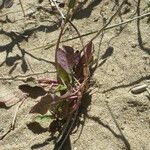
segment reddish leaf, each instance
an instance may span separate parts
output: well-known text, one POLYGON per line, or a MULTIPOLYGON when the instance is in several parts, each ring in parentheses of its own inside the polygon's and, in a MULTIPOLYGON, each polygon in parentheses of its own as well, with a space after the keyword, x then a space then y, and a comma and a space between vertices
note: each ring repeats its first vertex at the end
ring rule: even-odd
POLYGON ((75 74, 76 78, 80 81, 79 82, 81 81, 81 83, 83 79, 84 81, 83 67, 84 69, 84 61, 83 57, 81 57, 78 63, 75 68, 75 74))
POLYGON ((42 115, 46 114, 47 112, 50 108, 53 103, 59 100, 59 97, 55 95, 49 94, 41 98, 40 102, 39 102, 31 109, 30 113, 38 113, 42 115))
MULTIPOLYGON (((89 60, 90 60, 92 56, 93 44, 92 42, 89 42, 86 47, 85 53, 88 60, 89 60)), ((90 61, 88 61, 88 62, 89 62, 90 61)))
POLYGON ((73 94, 73 89, 71 88, 72 89, 68 89, 66 93, 62 95, 61 94, 61 99, 66 99, 72 96, 73 94))
POLYGON ((69 66, 67 58, 66 53, 65 51, 59 48, 57 51, 57 62, 67 73, 71 73, 70 72, 69 66))
POLYGON ((56 59, 57 63, 56 61, 57 67, 56 66, 57 72, 57 79, 60 84, 62 81, 63 80, 65 84, 68 84, 70 80, 69 79, 69 74, 71 73, 68 62, 65 51, 59 48, 56 53, 56 59))
POLYGON ((86 66, 86 63, 89 63, 91 61, 92 57, 92 50, 93 44, 94 43, 90 42, 86 45, 86 48, 83 55, 82 56, 79 61, 79 62, 76 67, 75 72, 76 77, 81 83, 84 79, 84 75, 85 75, 84 71, 89 69, 87 68, 88 69, 84 68, 89 66, 86 66))
POLYGON ((77 50, 74 54, 75 64, 77 65, 79 62, 81 58, 79 50, 78 52, 77 50))
POLYGON ((75 63, 74 53, 74 49, 72 47, 68 46, 63 46, 65 53, 66 51, 66 56, 68 63, 69 67, 73 68, 73 67, 75 63))

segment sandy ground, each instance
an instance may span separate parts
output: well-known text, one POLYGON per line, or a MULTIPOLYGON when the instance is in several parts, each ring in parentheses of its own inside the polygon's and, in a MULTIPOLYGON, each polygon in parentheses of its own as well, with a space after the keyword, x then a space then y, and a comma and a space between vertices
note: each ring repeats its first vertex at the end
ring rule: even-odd
MULTIPOLYGON (((78 131, 71 135, 71 147, 75 150, 150 150, 150 99, 146 91, 139 94, 132 94, 130 90, 133 86, 150 83, 150 31, 149 17, 145 17, 140 22, 134 21, 124 26, 115 28, 106 30, 101 44, 99 57, 101 64, 94 74, 93 79, 96 83, 91 89, 89 96, 86 101, 88 102, 88 107, 85 113, 85 120, 81 117, 84 123, 78 127, 78 131)), ((49 11, 52 9, 46 0, 39 5, 36 0, 31 1, 27 0, 22 2, 25 10, 26 15, 30 13, 30 19, 24 19, 18 0, 15 0, 13 7, 6 9, 2 9, 0 13, 0 77, 7 78, 13 77, 17 75, 26 75, 34 73, 41 73, 47 71, 53 71, 54 69, 50 62, 54 60, 54 54, 55 46, 53 46, 58 38, 59 31, 59 27, 57 23, 58 17, 54 14, 45 11, 44 7, 49 11), (47 44, 49 44, 49 48, 45 49, 47 44)), ((3 140, 0 140, 0 150, 28 150, 32 149, 45 150, 52 150, 54 144, 49 140, 50 134, 48 131, 42 131, 38 133, 33 133, 27 125, 33 119, 32 115, 27 113, 35 103, 35 99, 28 99, 19 110, 15 129, 8 134, 3 140)), ((96 0, 90 5, 86 4, 74 17, 73 22, 77 27, 81 34, 83 34, 100 29, 103 23, 101 13, 106 20, 116 11, 117 6, 113 9, 115 5, 115 1, 103 0, 96 0)), ((16 79, 12 80, 0 80, 0 98, 5 100, 12 99, 18 99, 22 94, 18 87, 23 82, 16 79)), ((0 108, 0 137, 8 130, 17 106, 14 106, 9 109, 0 108)), ((129 4, 124 4, 120 17, 118 16, 113 20, 112 24, 116 24, 120 22, 136 16, 136 12, 137 2, 133 0, 128 0, 129 4)), ((66 32, 63 38, 64 40, 72 37, 77 36, 75 31, 69 27, 66 32)), ((81 49, 80 41, 77 39, 64 43, 72 46, 76 49, 81 49)), ((142 0, 141 5, 141 14, 146 13, 147 9, 144 8, 147 6, 146 0, 142 0)), ((95 49, 95 54, 99 50, 100 36, 94 41, 95 49)), ((46 73, 43 75, 38 75, 38 77, 51 77, 55 75, 51 73, 46 73)), ((93 35, 83 37, 84 43, 90 40, 93 35)))

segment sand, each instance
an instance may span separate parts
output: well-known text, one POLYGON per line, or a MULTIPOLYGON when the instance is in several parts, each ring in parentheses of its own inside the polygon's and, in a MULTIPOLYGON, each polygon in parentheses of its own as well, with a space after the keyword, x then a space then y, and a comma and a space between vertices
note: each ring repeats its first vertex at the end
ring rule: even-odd
MULTIPOLYGON (((79 125, 76 132, 70 135, 71 146, 73 150, 150 150, 150 99, 147 90, 138 94, 134 94, 130 91, 134 86, 146 84, 150 84, 150 26, 149 17, 144 17, 139 22, 136 20, 120 27, 116 27, 105 31, 103 39, 99 50, 100 36, 94 40, 95 50, 95 56, 97 56, 97 52, 100 51, 99 56, 101 64, 94 73, 92 79, 95 83, 90 89, 89 97, 86 99, 88 108, 85 105, 84 115, 81 116, 82 124, 79 125)), ((25 19, 18 0, 14 0, 14 4, 11 8, 1 9, 0 16, 0 92, 0 98, 4 100, 12 99, 16 101, 22 96, 22 92, 17 87, 24 82, 18 79, 26 79, 20 77, 10 80, 2 80, 2 78, 11 78, 19 75, 24 76, 29 74, 42 73, 34 77, 45 78, 51 78, 55 77, 54 73, 43 73, 54 71, 54 67, 50 62, 54 60, 56 42, 59 34, 58 14, 46 12, 44 8, 51 12, 51 8, 47 0, 39 4, 37 0, 31 0, 22 1, 25 12, 29 17, 25 19)), ((43 150, 53 150, 54 144, 50 139, 50 133, 45 131, 38 133, 33 133, 27 124, 33 120, 33 115, 29 114, 30 110, 37 101, 34 99, 28 98, 21 107, 18 112, 15 129, 8 134, 4 139, 0 140, 0 150, 28 150, 32 149, 43 150), (48 139, 49 143, 44 141, 48 139)), ((104 20, 108 20, 117 9, 114 1, 105 0, 96 0, 90 6, 88 1, 80 11, 75 14, 73 21, 81 35, 90 32, 101 29, 104 20), (101 14, 103 14, 103 20, 101 14)), ((137 3, 133 0, 128 0, 128 3, 123 6, 120 16, 115 17, 110 25, 117 24, 136 16, 137 3)), ((0 108, 0 137, 8 130, 17 106, 17 104, 9 109, 0 108)), ((62 39, 65 40, 77 36, 76 32, 69 26, 62 39)), ((79 38, 71 41, 62 44, 73 46, 77 50, 82 48, 79 38)), ((147 4, 147 0, 142 0, 140 10, 142 15, 149 10, 146 8, 147 4)), ((86 44, 95 34, 83 37, 84 44, 86 44)))

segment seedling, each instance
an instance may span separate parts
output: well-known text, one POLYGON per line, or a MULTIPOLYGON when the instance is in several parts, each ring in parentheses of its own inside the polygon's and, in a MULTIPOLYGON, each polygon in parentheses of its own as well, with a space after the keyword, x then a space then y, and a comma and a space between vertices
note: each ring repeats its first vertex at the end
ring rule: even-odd
POLYGON ((49 111, 52 113, 54 118, 57 119, 62 119, 66 118, 71 114, 76 111, 79 106, 80 105, 82 96, 87 89, 89 85, 88 85, 90 77, 90 63, 92 62, 93 56, 93 46, 92 42, 91 42, 86 45, 85 49, 86 50, 81 53, 78 52, 80 51, 74 51, 73 47, 67 46, 63 46, 62 50, 60 47, 57 51, 56 57, 57 80, 53 81, 54 80, 38 80, 38 83, 42 85, 44 87, 49 87, 48 92, 41 99, 32 109, 31 112, 34 113, 38 113, 42 115, 43 115, 49 111))
MULTIPOLYGON (((82 51, 75 50, 70 46, 66 46, 66 45, 61 48, 56 49, 55 60, 56 76, 56 80, 47 79, 43 79, 27 78, 26 84, 20 85, 19 88, 24 93, 23 98, 18 106, 10 129, 14 129, 17 113, 18 110, 26 99, 29 97, 36 99, 40 96, 40 100, 33 106, 30 112, 36 114, 41 114, 35 117, 35 121, 40 122, 47 121, 50 119, 52 120, 49 129, 54 135, 58 130, 62 136, 67 130, 69 135, 72 130, 73 123, 69 129, 67 127, 75 114, 77 114, 77 110, 79 109, 82 99, 83 94, 88 90, 89 86, 89 82, 91 77, 91 73, 93 58, 93 44, 94 43, 90 42, 85 45, 82 51)), ((6 106, 5 101, 0 103, 6 106)))

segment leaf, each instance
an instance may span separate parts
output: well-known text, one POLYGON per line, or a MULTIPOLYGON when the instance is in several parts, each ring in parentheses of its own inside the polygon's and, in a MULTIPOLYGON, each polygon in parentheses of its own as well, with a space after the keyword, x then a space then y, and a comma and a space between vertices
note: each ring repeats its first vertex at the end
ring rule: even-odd
POLYGON ((59 118, 64 118, 68 116, 69 114, 69 101, 68 103, 65 99, 64 101, 61 101, 57 104, 59 105, 56 105, 54 110, 53 113, 59 118))
POLYGON ((83 70, 84 66, 84 65, 83 61, 84 63, 83 58, 80 58, 80 59, 77 65, 76 64, 75 73, 75 77, 78 78, 76 79, 80 81, 84 80, 83 70))
POLYGON ((61 99, 66 99, 72 96, 74 92, 73 89, 74 88, 69 88, 71 89, 68 89, 66 93, 62 95, 61 94, 61 99))
POLYGON ((50 109, 51 105, 60 99, 58 96, 50 94, 47 95, 41 98, 40 102, 39 102, 31 109, 30 113, 38 113, 42 115, 46 114, 49 109, 50 109))
POLYGON ((68 46, 63 45, 65 46, 63 46, 65 53, 66 51, 66 56, 68 63, 69 67, 72 69, 75 63, 74 50, 72 47, 68 46))
MULTIPOLYGON (((94 43, 90 42, 86 45, 86 49, 84 55, 83 54, 84 59, 86 59, 87 58, 87 63, 89 63, 92 57, 92 52, 93 44, 94 43), (85 55, 86 55, 86 56, 85 57, 85 55)), ((86 61, 86 60, 83 60, 85 61, 86 61)), ((85 63, 86 62, 84 62, 84 63, 85 63)))
POLYGON ((84 53, 80 59, 78 64, 76 66, 75 70, 75 74, 77 79, 80 80, 81 83, 83 81, 85 76, 85 72, 87 72, 88 68, 87 69, 88 65, 92 59, 93 55, 92 57, 92 50, 93 44, 94 43, 90 42, 86 45, 86 48, 84 52, 84 53))
POLYGON ((56 53, 57 53, 56 58, 56 62, 57 60, 56 65, 57 63, 57 69, 56 67, 57 71, 58 81, 62 82, 61 81, 63 80, 65 84, 69 83, 69 75, 68 75, 70 72, 70 70, 66 56, 66 54, 64 50, 60 49, 58 49, 56 53))
POLYGON ((42 122, 50 122, 50 121, 52 117, 49 115, 41 115, 43 116, 40 115, 38 116, 36 116, 34 120, 37 122, 41 123, 42 122))
POLYGON ((77 51, 74 53, 75 65, 77 65, 78 64, 81 58, 80 53, 81 52, 77 51))
POLYGON ((68 7, 70 8, 74 8, 76 3, 76 0, 69 0, 68 7))
POLYGON ((69 76, 67 72, 58 64, 57 67, 57 75, 58 79, 57 79, 59 83, 63 83, 61 84, 65 83, 67 85, 69 82, 69 76))
POLYGON ((67 73, 71 73, 70 72, 69 66, 67 58, 65 51, 59 48, 57 51, 57 62, 67 73))
POLYGON ((66 90, 67 88, 65 85, 59 84, 55 91, 55 92, 62 91, 66 90))

